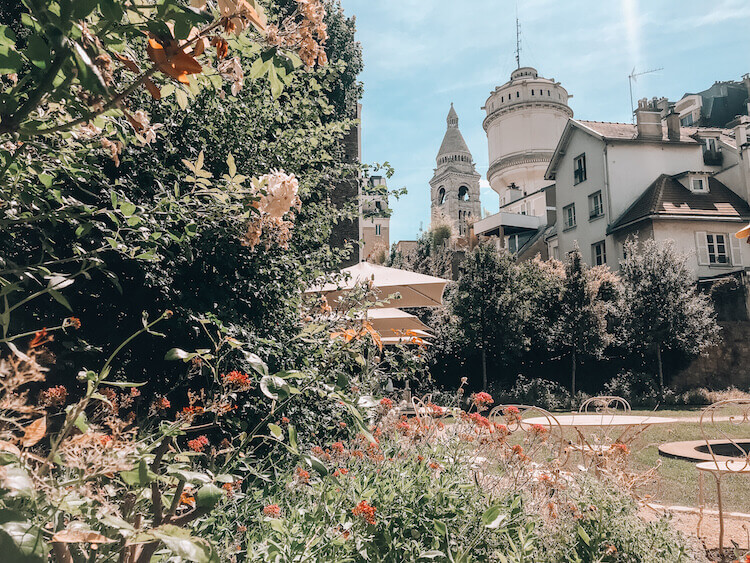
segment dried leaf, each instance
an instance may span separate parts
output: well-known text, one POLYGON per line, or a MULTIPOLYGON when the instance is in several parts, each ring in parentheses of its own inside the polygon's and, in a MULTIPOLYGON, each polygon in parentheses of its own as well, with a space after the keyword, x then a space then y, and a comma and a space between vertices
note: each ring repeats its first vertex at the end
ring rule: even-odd
POLYGON ((0 441, 0 451, 3 451, 11 453, 19 457, 21 456, 21 452, 19 448, 14 444, 10 442, 4 441, 0 441))
POLYGON ((67 529, 55 533, 52 538, 52 542, 63 543, 85 543, 96 544, 113 543, 114 541, 97 532, 90 530, 67 529))
POLYGON ((32 446, 39 442, 45 436, 47 428, 46 417, 41 417, 27 426, 22 440, 22 444, 25 449, 32 446))

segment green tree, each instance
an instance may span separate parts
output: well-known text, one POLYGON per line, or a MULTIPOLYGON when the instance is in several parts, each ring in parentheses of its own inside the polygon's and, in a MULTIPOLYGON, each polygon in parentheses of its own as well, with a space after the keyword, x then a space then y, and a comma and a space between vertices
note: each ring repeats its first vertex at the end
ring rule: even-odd
POLYGON ((521 294, 521 274, 511 255, 504 251, 498 251, 490 242, 478 246, 466 254, 450 305, 451 314, 455 316, 458 327, 469 345, 478 346, 481 354, 482 380, 483 389, 487 389, 487 355, 493 357, 498 363, 506 365, 519 356, 529 345, 523 331, 527 315, 521 294))
POLYGON ((553 326, 553 341, 559 350, 570 356, 571 366, 571 392, 575 396, 576 388, 576 371, 579 361, 586 356, 600 358, 606 347, 612 342, 612 336, 607 327, 607 314, 611 297, 615 292, 612 280, 603 282, 602 272, 598 269, 590 269, 583 261, 580 251, 577 246, 569 255, 565 265, 565 276, 560 294, 560 304, 559 315, 553 326))
POLYGON ((649 239, 641 242, 636 238, 630 238, 625 244, 625 259, 620 263, 624 297, 623 330, 627 348, 635 352, 656 357, 659 386, 663 391, 664 383, 662 353, 666 350, 673 350, 689 357, 697 355, 718 342, 720 329, 717 324, 714 310, 709 297, 698 292, 693 275, 687 265, 687 256, 679 252, 672 241, 659 242, 649 239))

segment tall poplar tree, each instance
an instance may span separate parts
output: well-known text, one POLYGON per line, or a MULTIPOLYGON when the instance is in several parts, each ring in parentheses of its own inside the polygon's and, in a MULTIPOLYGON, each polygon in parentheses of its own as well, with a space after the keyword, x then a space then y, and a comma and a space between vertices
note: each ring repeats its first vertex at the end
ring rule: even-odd
POLYGON ((607 328, 607 314, 609 301, 604 298, 609 292, 611 284, 598 283, 594 270, 590 269, 583 261, 580 251, 577 246, 569 255, 565 267, 565 276, 560 297, 559 316, 553 326, 553 339, 560 351, 570 356, 571 365, 571 391, 574 396, 576 392, 576 371, 580 360, 586 356, 600 358, 606 348, 613 339, 607 328))

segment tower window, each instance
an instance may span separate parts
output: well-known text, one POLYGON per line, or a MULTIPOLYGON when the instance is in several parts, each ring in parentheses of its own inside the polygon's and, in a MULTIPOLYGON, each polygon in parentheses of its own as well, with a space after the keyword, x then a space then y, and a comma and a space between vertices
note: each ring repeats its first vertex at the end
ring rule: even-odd
POLYGON ((516 93, 516 97, 518 98, 520 97, 520 93, 518 90, 516 93))
POLYGON ((445 189, 444 187, 440 187, 438 191, 438 205, 442 205, 445 201, 446 194, 445 189))
POLYGON ((551 96, 551 92, 552 91, 548 90, 548 96, 551 96))
POLYGON ((467 201, 469 200, 468 193, 468 187, 464 186, 459 187, 458 198, 461 201, 467 201))
POLYGON ((376 224, 375 227, 375 235, 377 236, 381 236, 381 226, 380 224, 376 224))

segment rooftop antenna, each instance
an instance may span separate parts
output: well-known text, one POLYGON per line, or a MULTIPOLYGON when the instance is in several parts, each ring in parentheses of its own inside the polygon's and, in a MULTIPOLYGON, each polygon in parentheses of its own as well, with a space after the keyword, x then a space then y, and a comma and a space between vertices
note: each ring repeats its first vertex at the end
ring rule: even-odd
POLYGON ((520 68, 520 53, 521 49, 520 36, 520 24, 518 16, 518 6, 516 2, 516 46, 515 57, 517 65, 517 69, 520 68))
POLYGON ((636 73, 635 66, 633 69, 629 76, 628 75, 629 80, 630 98, 632 122, 635 123, 635 116, 634 112, 635 110, 633 96, 633 87, 632 89, 633 82, 637 81, 637 77, 640 76, 657 72, 663 70, 663 67, 658 68, 636 73))

